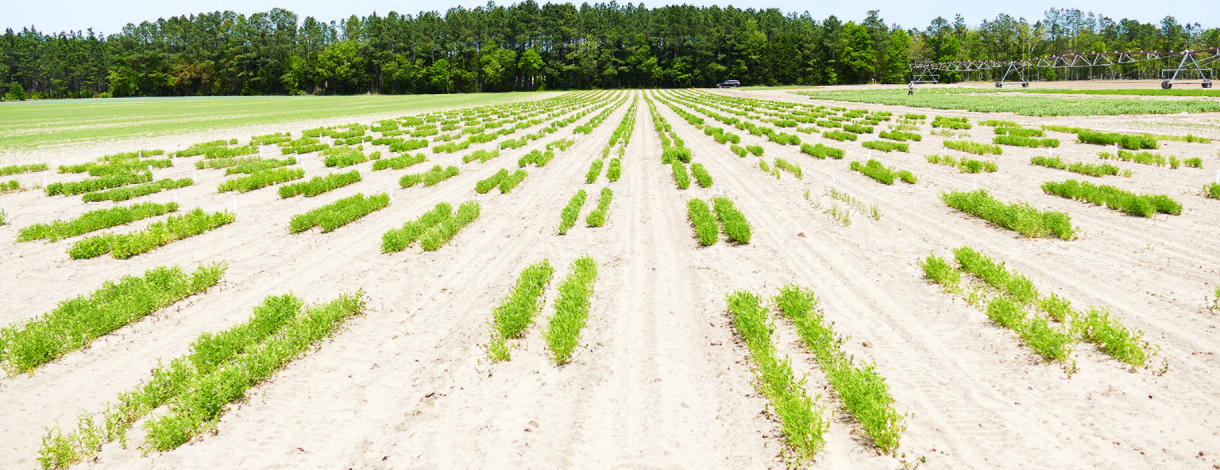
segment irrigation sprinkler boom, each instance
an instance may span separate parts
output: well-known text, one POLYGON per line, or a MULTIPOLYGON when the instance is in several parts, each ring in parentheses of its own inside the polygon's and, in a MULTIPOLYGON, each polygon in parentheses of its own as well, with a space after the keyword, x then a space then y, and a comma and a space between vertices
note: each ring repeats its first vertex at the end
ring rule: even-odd
POLYGON ((1029 87, 1029 69, 1061 69, 1111 67, 1137 64, 1143 62, 1161 60, 1179 56, 1176 67, 1171 65, 1161 69, 1162 88, 1169 89, 1175 84, 1199 84, 1204 88, 1211 88, 1214 74, 1210 64, 1220 58, 1220 47, 1211 49, 1165 52, 1152 51, 1124 52, 1101 52, 1060 55, 1012 61, 973 60, 936 62, 924 61, 911 64, 913 80, 917 83, 939 83, 939 72, 969 73, 982 72, 995 72, 1001 76, 996 83, 997 88, 1006 84, 1020 84, 1024 87, 1029 87))

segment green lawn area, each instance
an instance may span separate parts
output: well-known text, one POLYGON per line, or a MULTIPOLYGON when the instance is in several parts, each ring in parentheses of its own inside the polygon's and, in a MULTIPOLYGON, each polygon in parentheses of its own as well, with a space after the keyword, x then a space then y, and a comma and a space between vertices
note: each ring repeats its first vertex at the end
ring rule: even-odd
POLYGON ((807 96, 812 99, 855 102, 940 109, 965 110, 975 112, 1007 112, 1031 116, 1066 116, 1193 113, 1220 112, 1220 102, 1199 99, 1155 100, 1106 96, 1072 97, 1041 94, 997 92, 975 88, 918 88, 913 96, 908 96, 906 89, 859 90, 795 91, 790 93, 807 96))
POLYGON ((215 129, 386 113, 403 116, 434 108, 452 108, 491 105, 515 101, 541 99, 561 94, 557 92, 516 92, 487 94, 312 96, 208 97, 187 97, 57 100, 0 103, 0 152, 74 143, 166 135, 215 129))

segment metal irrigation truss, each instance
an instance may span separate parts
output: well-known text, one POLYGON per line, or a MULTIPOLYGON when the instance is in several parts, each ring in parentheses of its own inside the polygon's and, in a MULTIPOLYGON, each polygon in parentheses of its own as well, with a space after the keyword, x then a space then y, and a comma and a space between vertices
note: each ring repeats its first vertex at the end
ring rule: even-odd
POLYGON ((997 89, 1006 84, 1019 84, 1023 87, 1029 87, 1029 69, 1063 69, 1123 66, 1180 57, 1167 63, 1168 67, 1161 68, 1162 88, 1169 89, 1175 84, 1200 84, 1204 88, 1211 88, 1214 74, 1209 65, 1220 59, 1220 48, 1170 52, 1111 52, 1070 54, 1014 61, 990 61, 982 60, 939 62, 918 62, 911 65, 914 83, 939 83, 939 72, 1002 72, 996 83, 997 89))

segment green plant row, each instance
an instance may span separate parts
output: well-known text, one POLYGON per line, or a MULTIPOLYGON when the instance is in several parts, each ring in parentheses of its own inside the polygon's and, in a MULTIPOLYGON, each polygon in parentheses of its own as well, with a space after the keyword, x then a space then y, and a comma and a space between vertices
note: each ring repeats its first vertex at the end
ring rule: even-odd
POLYGON ((29 372, 68 353, 87 346, 95 339, 133 322, 189 296, 203 292, 217 283, 227 268, 223 263, 199 267, 194 273, 189 274, 177 267, 159 267, 146 271, 142 277, 124 276, 117 282, 107 282, 91 295, 78 297, 61 302, 55 309, 37 318, 0 329, 0 361, 13 373, 29 372))
POLYGON ((429 143, 428 139, 419 139, 415 140, 409 140, 401 142, 396 142, 391 144, 389 150, 396 153, 407 152, 418 149, 428 147, 429 143))
POLYGON ((422 152, 414 155, 405 153, 396 157, 380 159, 373 163, 372 170, 377 171, 385 169, 402 169, 427 161, 426 157, 422 152))
POLYGON ((1074 180, 1067 180, 1062 183, 1046 182, 1041 186, 1044 192, 1064 198, 1082 200, 1098 205, 1103 205, 1112 209, 1143 217, 1152 217, 1157 213, 1180 215, 1182 210, 1180 203, 1166 195, 1139 195, 1111 186, 1104 185, 1100 186, 1074 180))
POLYGON ((69 221, 58 221, 48 224, 34 224, 20 230, 16 242, 25 242, 37 240, 45 240, 53 242, 87 233, 173 212, 178 210, 178 204, 174 203, 161 204, 151 203, 141 203, 126 207, 117 207, 86 212, 77 218, 69 221))
POLYGON ((864 429, 877 448, 889 454, 899 447, 902 432, 906 429, 903 417, 893 407, 894 401, 883 378, 875 371, 873 365, 859 365, 841 348, 847 338, 837 336, 817 307, 818 302, 813 292, 794 285, 781 287, 774 303, 784 315, 794 323, 798 335, 817 363, 825 372, 830 383, 842 401, 844 407, 864 429))
POLYGON ((194 181, 190 177, 177 180, 169 179, 163 179, 158 181, 101 191, 86 193, 82 195, 83 202, 97 202, 109 200, 117 202, 124 201, 135 198, 168 190, 177 189, 193 185, 194 181))
POLYGON ((260 171, 247 176, 227 180, 218 186, 218 192, 236 191, 240 193, 244 193, 280 183, 304 178, 305 172, 303 169, 284 168, 277 168, 273 169, 260 171))
POLYGON ((1203 193, 1205 197, 1216 199, 1220 199, 1220 183, 1209 183, 1203 187, 1202 193, 1203 193))
POLYGON ((285 185, 278 187, 278 194, 280 198, 289 198, 302 194, 306 197, 314 197, 332 190, 356 183, 362 181, 362 177, 356 169, 346 173, 332 173, 324 177, 315 177, 308 181, 285 185))
POLYGON ((1002 148, 996 145, 991 145, 962 140, 947 140, 943 142, 945 147, 961 151, 978 155, 995 154, 999 155, 1003 153, 1002 148))
POLYGON ((86 413, 81 416, 78 429, 66 435, 56 426, 44 437, 39 459, 43 469, 65 469, 82 460, 90 460, 97 455, 102 445, 116 440, 125 441, 128 430, 139 420, 176 397, 188 391, 186 386, 193 380, 212 373, 243 352, 252 349, 279 331, 301 311, 303 303, 293 295, 267 297, 246 322, 224 331, 216 333, 204 332, 191 343, 191 352, 153 370, 150 377, 144 383, 119 395, 116 403, 107 404, 106 410, 101 413, 101 427, 96 423, 93 415, 86 413))
POLYGON ((788 161, 782 158, 776 157, 775 160, 775 166, 794 175, 799 179, 803 179, 803 172, 800 166, 794 163, 788 161))
POLYGON ((460 205, 455 215, 446 219, 430 228, 420 236, 420 246, 425 251, 436 251, 453 238, 462 229, 477 219, 481 211, 481 205, 476 201, 468 201, 460 205))
POLYGON ((842 142, 847 140, 856 141, 857 139, 857 135, 851 133, 839 131, 828 131, 823 133, 822 132, 822 136, 831 139, 842 142))
POLYGON ((575 348, 579 345, 581 330, 586 326, 590 305, 590 300, 598 274, 597 264, 590 256, 585 255, 573 262, 568 275, 560 285, 558 291, 558 297, 555 302, 555 313, 551 318, 543 335, 552 354, 552 359, 558 366, 568 363, 575 348))
POLYGON ((197 161, 195 164, 196 169, 202 170, 205 169, 215 169, 228 168, 240 165, 259 162, 263 160, 261 157, 229 157, 231 158, 208 159, 197 161))
POLYGON ((710 174, 701 163, 691 163, 690 170, 695 179, 698 183, 700 187, 706 188, 711 187, 713 183, 713 179, 710 174))
POLYGON ((751 226, 745 217, 734 205, 732 201, 724 197, 713 197, 713 204, 714 211, 718 219, 725 234, 731 239, 740 244, 749 244, 751 237, 751 226))
POLYGON ((621 177, 621 158, 613 158, 610 162, 606 173, 607 179, 611 182, 617 182, 621 177))
POLYGON ((693 198, 688 201, 688 216, 690 220, 696 236, 702 246, 709 246, 715 244, 719 239, 719 229, 717 221, 710 208, 704 200, 693 198))
POLYGON ((767 310, 761 306, 761 299, 753 293, 738 290, 725 298, 735 328, 749 350, 756 366, 756 389, 769 399, 781 424, 781 432, 797 466, 812 460, 825 446, 824 434, 829 427, 823 408, 817 405, 804 389, 805 379, 795 377, 789 359, 777 357, 771 334, 774 328, 768 319, 767 310))
POLYGON ((850 163, 850 168, 878 181, 891 186, 896 178, 910 184, 918 182, 916 178, 909 170, 896 170, 886 167, 878 161, 874 159, 869 159, 866 163, 862 164, 858 161, 854 161, 850 163))
POLYGON ((532 323, 545 302, 543 294, 553 275, 554 270, 546 259, 524 268, 509 295, 505 297, 493 312, 491 338, 488 347, 489 357, 496 361, 506 361, 511 359, 510 349, 506 340, 519 338, 532 323))
POLYGON ((585 180, 586 184, 592 184, 600 177, 604 164, 604 159, 599 158, 592 161, 589 169, 585 176, 585 180))
POLYGON ((521 169, 500 180, 498 188, 502 195, 510 192, 527 177, 527 170, 521 169))
POLYGON ((998 144, 1036 148, 1048 147, 1049 148, 1058 148, 1060 143, 1058 139, 1049 138, 1041 139, 1016 135, 998 135, 993 138, 993 144, 998 144))
POLYGON ((669 164, 676 160, 684 163, 689 163, 692 157, 692 153, 690 149, 683 147, 674 147, 664 148, 662 152, 662 164, 669 164))
POLYGON ((13 165, 0 167, 0 176, 6 176, 30 172, 46 171, 49 166, 45 163, 39 163, 35 164, 13 165))
POLYGON ((972 126, 965 117, 956 118, 941 116, 936 116, 931 123, 931 126, 935 128, 962 129, 971 129, 972 126))
POLYGON ((411 245, 432 228, 452 217, 452 208, 448 203, 440 202, 433 209, 412 221, 407 221, 401 228, 388 230, 382 237, 382 253, 400 252, 411 245))
POLYGON ((1156 138, 1152 136, 1142 135, 1132 135, 1113 133, 1105 133, 1082 129, 1077 134, 1079 141, 1083 143, 1111 146, 1117 144, 1122 148, 1131 150, 1150 149, 1155 149, 1159 148, 1159 144, 1156 138))
POLYGON ((819 159, 825 159, 828 157, 836 159, 843 159, 846 153, 841 149, 830 147, 819 143, 815 145, 803 144, 802 143, 801 150, 804 153, 819 159))
POLYGON ((163 451, 174 449, 206 429, 224 413, 226 405, 243 399, 247 390, 271 378, 280 370, 309 351, 323 339, 331 335, 350 318, 363 312, 365 303, 362 292, 353 295, 343 294, 333 301, 304 310, 261 344, 246 347, 242 352, 208 374, 191 376, 182 387, 183 392, 168 401, 169 413, 145 422, 148 442, 153 449, 163 451))
POLYGON ((21 189, 20 182, 16 180, 12 180, 7 182, 0 182, 0 194, 17 191, 21 189))
POLYGON ((533 164, 538 167, 543 167, 556 156, 554 150, 549 150, 543 151, 535 149, 519 159, 518 164, 519 168, 524 168, 529 164, 533 164))
POLYGON ((586 217, 586 222, 589 227, 600 227, 605 225, 608 210, 613 198, 613 192, 609 187, 602 188, 597 207, 586 217))
POLYGON ((320 227, 323 233, 327 233, 361 218, 373 212, 389 206, 390 200, 386 193, 365 197, 361 192, 351 196, 312 210, 304 214, 295 215, 290 219, 289 232, 294 234, 306 231, 314 227, 320 227))
POLYGON ((1026 203, 1006 204, 994 198, 986 190, 980 189, 969 192, 954 191, 941 194, 941 199, 948 205, 956 209, 987 220, 1001 227, 1016 231, 1028 237, 1035 238, 1054 236, 1064 240, 1074 239, 1075 232, 1069 215, 1062 212, 1040 211, 1026 203))
POLYGON ((485 194, 498 186, 500 182, 509 176, 508 169, 501 169, 496 173, 489 177, 478 181, 475 187, 475 191, 480 194, 485 194))
POLYGON ((152 181, 152 174, 148 171, 131 173, 119 173, 95 178, 91 178, 76 182, 58 182, 47 185, 45 192, 47 196, 62 195, 75 195, 107 189, 152 181))
POLYGON ((463 156, 463 162, 468 163, 477 160, 481 163, 485 163, 490 160, 499 156, 501 152, 497 149, 493 150, 477 150, 467 155, 463 156))
POLYGON ((435 165, 426 172, 418 174, 408 174, 399 179, 399 183, 402 188, 408 188, 422 182, 425 187, 431 187, 443 181, 458 175, 461 171, 455 166, 451 166, 442 168, 440 165, 435 165))
POLYGON ((226 168, 225 175, 240 174, 252 174, 261 171, 297 164, 296 157, 290 157, 285 159, 274 159, 258 160, 245 163, 226 168))
POLYGON ((887 132, 883 131, 879 133, 879 137, 897 141, 921 141, 922 137, 920 134, 912 132, 894 131, 887 132))
POLYGON ((861 142, 861 145, 866 148, 887 152, 891 152, 896 150, 902 152, 909 152, 908 144, 904 143, 885 141, 873 140, 875 141, 865 141, 861 142))
POLYGON ((1176 114, 1184 112, 1195 113, 1220 111, 1220 103, 1202 100, 1094 99, 1033 96, 1016 93, 979 94, 977 88, 949 88, 945 89, 924 90, 914 96, 907 96, 905 90, 860 90, 795 92, 819 100, 831 100, 928 108, 992 113, 1007 112, 1029 116, 1077 116, 1143 114, 1176 114))
POLYGON ((192 237, 231 223, 235 220, 235 215, 228 212, 207 213, 198 208, 183 215, 168 217, 166 221, 153 223, 144 230, 126 234, 110 234, 88 237, 75 242, 67 252, 72 259, 91 259, 110 252, 115 259, 126 259, 144 253, 173 242, 192 237))
POLYGON ((681 161, 675 160, 671 163, 671 167, 674 178, 678 188, 684 190, 689 188, 691 181, 690 176, 686 167, 681 161))
POLYGON ((1044 137, 1044 133, 1042 129, 1034 129, 1022 128, 1015 126, 1002 126, 994 128, 994 133, 998 135, 1006 135, 1018 137, 1044 137))
POLYGON ((994 172, 998 171, 998 167, 995 162, 970 159, 963 158, 958 160, 951 156, 947 155, 929 155, 924 158, 930 163, 957 167, 960 172, 967 173, 994 172))
POLYGON ((1047 157, 1037 156, 1031 158, 1031 164, 1069 171, 1090 176, 1099 177, 1110 175, 1120 175, 1120 169, 1112 165, 1104 164, 1099 165, 1077 162, 1070 164, 1066 164, 1058 157, 1047 157))
POLYGON ((873 127, 857 125, 853 124, 847 124, 842 127, 845 131, 850 132, 856 134, 869 134, 873 133, 874 129, 873 127))
POLYGON ((572 227, 579 216, 587 197, 585 190, 581 189, 571 198, 561 213, 561 222, 558 231, 560 235, 566 235, 567 231, 572 227))

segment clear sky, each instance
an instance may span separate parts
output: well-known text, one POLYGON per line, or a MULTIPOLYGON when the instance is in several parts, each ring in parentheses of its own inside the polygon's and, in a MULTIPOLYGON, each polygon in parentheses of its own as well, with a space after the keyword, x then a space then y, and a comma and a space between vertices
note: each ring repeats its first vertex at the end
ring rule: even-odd
MULTIPOLYGON (((109 34, 117 32, 126 24, 203 12, 230 10, 247 15, 277 7, 293 11, 301 17, 311 16, 326 22, 346 18, 353 14, 365 16, 375 11, 380 14, 396 11, 402 14, 415 14, 422 10, 444 10, 459 5, 469 8, 485 5, 486 1, 444 0, 393 2, 370 0, 312 0, 291 2, 263 0, 121 0, 114 2, 91 0, 13 0, 0 9, 0 28, 19 29, 33 25, 43 32, 92 29, 96 32, 109 34)), ((786 12, 808 12, 815 18, 821 20, 832 14, 844 21, 864 19, 868 10, 878 9, 887 23, 923 29, 938 15, 952 21, 955 14, 962 14, 969 24, 974 25, 1003 13, 1033 21, 1041 19, 1044 11, 1052 7, 1073 8, 1105 15, 1113 19, 1129 18, 1158 24, 1163 17, 1173 15, 1181 23, 1199 23, 1206 28, 1220 26, 1220 10, 1214 0, 1144 1, 1122 0, 1071 0, 1067 3, 1042 0, 1009 1, 953 0, 934 1, 876 0, 867 3, 799 0, 736 0, 731 2, 694 0, 680 2, 644 2, 647 7, 676 4, 735 6, 739 8, 778 8, 786 12)), ((499 5, 509 5, 516 2, 500 1, 499 5)))

